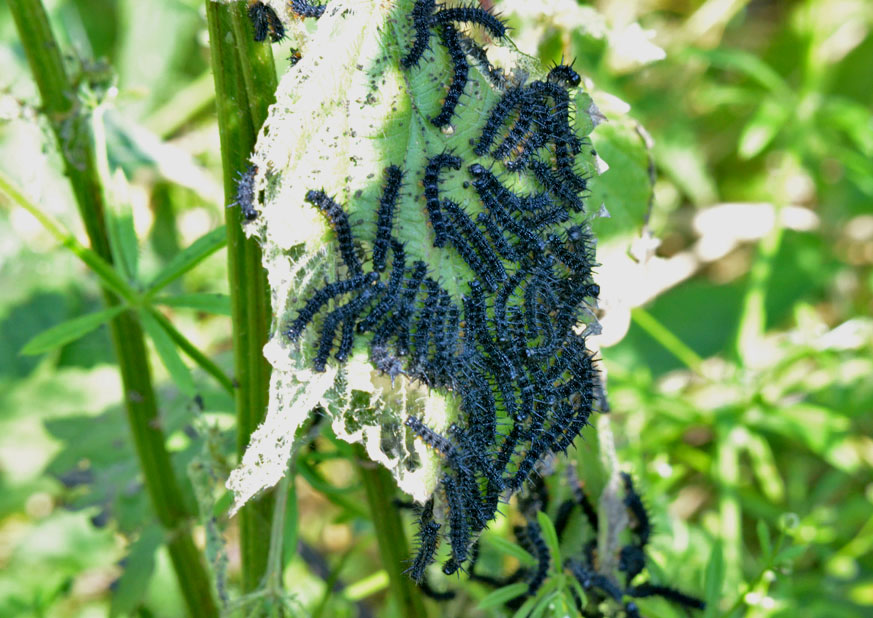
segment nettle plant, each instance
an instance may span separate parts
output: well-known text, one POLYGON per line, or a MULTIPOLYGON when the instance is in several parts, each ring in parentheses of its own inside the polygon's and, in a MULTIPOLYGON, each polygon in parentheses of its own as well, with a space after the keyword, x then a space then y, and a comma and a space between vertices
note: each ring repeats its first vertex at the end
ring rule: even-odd
MULTIPOLYGON (((624 486, 633 537, 618 560, 624 581, 599 567, 616 561, 597 556, 594 544, 561 562, 558 531, 544 512, 548 499, 541 479, 589 423, 592 413, 606 408, 601 372, 585 338, 598 330, 594 218, 605 212, 598 174, 606 168, 589 137, 602 117, 571 64, 561 63, 546 69, 514 48, 502 19, 477 6, 438 5, 432 0, 373 2, 333 0, 324 7, 303 2, 248 4, 256 40, 280 41, 287 33, 299 42, 258 139, 249 170, 239 177, 237 200, 245 233, 260 244, 272 294, 273 320, 265 353, 272 367, 268 415, 227 484, 236 493, 235 509, 285 475, 297 431, 314 409, 324 410, 338 438, 363 444, 369 457, 392 472, 399 488, 411 496, 418 519, 418 548, 408 574, 434 595, 426 576, 443 540, 450 550, 440 562, 443 574, 461 572, 500 588, 493 600, 530 608, 561 598, 595 616, 602 601, 614 602, 609 613, 640 614, 626 597, 659 595, 690 608, 703 603, 664 585, 631 583, 643 569, 649 519, 628 477, 624 486), (524 565, 511 576, 481 573, 478 538, 516 493, 528 524, 517 530, 524 565), (318 19, 317 25, 301 25, 300 16, 318 19)), ((587 496, 561 505, 559 520, 579 503, 596 535, 599 524, 587 496)))

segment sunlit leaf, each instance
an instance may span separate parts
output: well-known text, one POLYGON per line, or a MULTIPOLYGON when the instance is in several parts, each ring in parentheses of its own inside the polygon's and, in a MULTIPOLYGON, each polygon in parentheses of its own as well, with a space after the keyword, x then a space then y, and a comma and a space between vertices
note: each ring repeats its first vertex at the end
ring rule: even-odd
POLYGON ((188 247, 175 256, 164 268, 161 272, 156 275, 149 285, 149 294, 153 294, 186 273, 213 253, 222 248, 226 242, 226 232, 223 225, 203 235, 188 247))
POLYGON ((204 293, 202 294, 183 294, 172 296, 161 296, 154 299, 153 302, 162 305, 195 310, 217 315, 231 316, 230 296, 222 294, 212 294, 204 293))
POLYGON ((706 608, 704 618, 713 618, 719 615, 719 606, 725 571, 725 567, 721 542, 717 541, 713 546, 711 554, 705 571, 704 590, 704 599, 706 604, 706 608))
POLYGON ((501 553, 514 557, 524 566, 536 566, 537 560, 528 552, 514 543, 495 535, 490 535, 486 537, 488 544, 501 553))
POLYGON ((139 249, 131 205, 129 199, 129 185, 124 173, 121 169, 117 169, 113 175, 104 181, 111 183, 111 188, 106 191, 110 197, 105 212, 107 232, 114 262, 119 271, 123 273, 129 282, 137 281, 138 273, 139 249))
POLYGON ((753 117, 748 121, 739 138, 738 151, 741 158, 748 159, 755 157, 767 148, 790 118, 790 110, 783 105, 772 99, 765 99, 761 104, 753 117))
POLYGON ((770 559, 770 555, 772 551, 772 542, 769 528, 766 522, 761 518, 757 523, 756 528, 757 534, 761 548, 762 558, 766 561, 770 559))
POLYGON ((483 610, 504 605, 508 601, 517 597, 523 594, 527 591, 528 585, 523 581, 496 589, 483 598, 478 604, 478 608, 483 610))

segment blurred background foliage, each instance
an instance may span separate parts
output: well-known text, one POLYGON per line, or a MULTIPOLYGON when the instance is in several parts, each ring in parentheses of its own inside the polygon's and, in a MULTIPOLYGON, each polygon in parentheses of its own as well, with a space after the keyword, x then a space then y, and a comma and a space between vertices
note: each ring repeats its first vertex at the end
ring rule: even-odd
MULTIPOLYGON (((571 0, 506 1, 494 5, 510 21, 519 48, 548 62, 567 58, 598 87, 596 101, 604 114, 639 123, 639 139, 650 140, 655 189, 651 213, 631 238, 611 238, 605 223, 600 282, 604 290, 602 347, 619 458, 634 474, 655 518, 650 569, 688 592, 703 594, 705 573, 720 583, 723 601, 706 615, 861 617, 873 614, 873 326, 873 91, 871 84, 873 5, 863 0, 602 2, 587 6, 571 0)), ((120 409, 120 390, 105 326, 44 356, 21 355, 21 346, 48 327, 100 308, 98 282, 26 213, 5 203, 0 213, 0 608, 1 616, 181 616, 183 604, 142 490, 120 409)), ((196 0, 53 0, 45 3, 82 95, 102 101, 111 166, 123 168, 139 247, 139 280, 147 281, 181 250, 223 222, 219 148, 203 3, 196 0)), ((319 449, 301 456, 288 529, 286 578, 301 605, 316 616, 380 613, 385 573, 373 575, 374 536, 359 498, 348 446, 323 436, 319 449)), ((81 238, 82 230, 8 10, 0 6, 0 170, 81 238)), ((179 471, 203 452, 232 453, 233 401, 207 375, 193 371, 203 410, 175 385, 154 355, 163 421, 179 471)), ((225 254, 218 252, 171 286, 169 294, 217 294, 207 308, 164 307, 173 324, 226 371, 231 366, 225 254)), ((228 525, 228 586, 234 588, 238 569, 233 522, 228 525)), ((661 601, 641 603, 648 616, 682 615, 661 601)), ((585 459, 596 440, 590 432, 576 452, 583 480, 585 459)), ((605 142, 600 154, 615 169, 626 167, 605 142)), ((456 615, 474 615, 470 604, 453 606, 456 615)), ((281 71, 287 44, 273 48, 281 71)), ((508 536, 508 526, 498 523, 491 534, 508 536)), ((474 599, 488 592, 471 583, 474 599)))

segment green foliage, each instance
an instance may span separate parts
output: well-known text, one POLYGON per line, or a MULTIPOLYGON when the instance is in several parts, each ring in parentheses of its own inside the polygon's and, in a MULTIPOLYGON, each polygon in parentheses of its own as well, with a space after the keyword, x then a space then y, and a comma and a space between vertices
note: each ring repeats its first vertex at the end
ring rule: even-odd
MULTIPOLYGON (((620 303, 604 308, 631 325, 603 350, 619 461, 634 473, 655 522, 648 576, 706 598, 706 616, 867 616, 873 606, 873 507, 870 493, 873 342, 869 208, 873 187, 873 102, 868 85, 873 23, 866 2, 813 0, 787 5, 681 8, 661 2, 620 11, 611 3, 590 6, 498 1, 527 53, 546 63, 576 56, 576 69, 593 80, 592 98, 609 120, 591 133, 598 154, 610 167, 592 186, 591 205, 606 204, 611 216, 593 222, 602 243, 625 253, 644 219, 661 244, 654 264, 691 265, 683 276, 663 281, 645 307, 620 303), (774 204, 754 215, 737 209, 717 233, 700 231, 701 216, 713 206, 745 202, 774 204), (657 62, 640 56, 645 38, 626 26, 637 19, 667 54, 657 62), (759 225, 764 212, 779 213, 786 227, 777 238, 759 225), (712 260, 702 251, 728 236, 739 240, 712 260), (652 134, 649 148, 637 124, 652 134)), ((226 471, 235 463, 229 350, 231 343, 223 216, 213 91, 201 2, 89 2, 65 0, 51 4, 51 20, 63 50, 82 54, 64 59, 79 88, 74 100, 104 107, 106 225, 114 266, 76 241, 80 228, 53 143, 37 117, 40 106, 6 4, 0 10, 0 50, 5 72, 0 148, 0 234, 2 238, 0 325, 0 470, 0 615, 182 615, 183 607, 159 545, 164 539, 147 504, 131 438, 118 408, 122 397, 103 324, 120 313, 136 312, 151 342, 161 416, 178 479, 194 461, 226 471), (108 89, 91 56, 104 57, 119 91, 108 89), (100 284, 122 302, 110 310, 97 305, 100 284), (14 188, 51 233, 41 232, 24 214, 14 188), (204 418, 221 436, 210 443, 198 419, 204 418), (197 393, 205 400, 203 416, 191 402, 197 393)), ((353 615, 362 598, 382 615, 393 615, 379 594, 389 583, 374 559, 376 539, 351 452, 325 428, 301 453, 286 517, 284 576, 302 608, 336 616, 353 615), (298 539, 324 559, 322 565, 296 550, 298 539)), ((492 590, 463 580, 448 583, 460 596, 431 614, 510 616, 505 603, 526 593, 524 581, 492 590)), ((184 501, 200 504, 205 537, 232 542, 238 532, 219 478, 193 483, 211 493, 201 497, 183 482, 184 501)), ((572 592, 585 597, 575 580, 553 566, 546 584, 516 611, 521 616, 573 615, 572 592)), ((502 520, 483 536, 482 572, 537 564, 533 557, 513 542, 502 520)), ((591 435, 570 453, 594 497, 607 483, 592 470, 600 442, 591 435)), ((559 549, 550 533, 555 508, 539 519, 551 551, 571 555, 591 530, 575 515, 559 549)), ((677 618, 683 612, 656 598, 638 601, 642 614, 677 618)), ((626 295, 661 276, 653 269, 638 279, 601 281, 626 295)), ((400 140, 379 158, 420 157, 421 145, 400 140)), ((227 594, 238 599, 243 585, 233 560, 227 566, 227 594)), ((289 45, 300 46, 301 32, 291 31, 292 42, 274 46, 281 74, 289 45)), ((377 182, 366 190, 360 217, 368 217, 378 195, 377 182)), ((560 466, 550 481, 553 496, 567 496, 560 466)), ((390 132, 411 113, 401 105, 385 130, 390 132)), ((70 120, 70 136, 83 128, 70 120)), ((441 137, 428 128, 428 144, 441 137)))

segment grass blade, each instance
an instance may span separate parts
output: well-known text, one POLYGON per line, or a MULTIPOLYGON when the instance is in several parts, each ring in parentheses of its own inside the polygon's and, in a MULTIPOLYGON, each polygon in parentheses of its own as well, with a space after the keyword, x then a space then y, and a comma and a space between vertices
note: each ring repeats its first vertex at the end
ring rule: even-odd
POLYGON ((188 397, 192 399, 198 394, 190 370, 182 360, 173 341, 149 312, 140 310, 139 314, 144 329, 154 344, 159 357, 169 373, 171 378, 178 388, 188 397))
POLYGON ((210 314, 227 316, 231 317, 231 310, 230 297, 223 294, 216 294, 202 293, 200 294, 183 294, 172 296, 163 296, 152 299, 155 304, 178 308, 190 309, 210 314))
POLYGON ((226 245, 226 229, 222 226, 203 235, 188 247, 175 256, 157 276, 149 283, 148 297, 153 295, 162 288, 176 280, 212 254, 226 245))
POLYGON ((518 582, 513 584, 499 588, 488 594, 479 602, 478 607, 481 610, 502 606, 507 602, 527 592, 528 584, 524 582, 518 582))
POLYGON ((19 353, 23 355, 38 355, 63 346, 68 343, 75 341, 104 324, 108 322, 127 307, 121 305, 117 305, 111 308, 77 317, 61 323, 42 332, 31 339, 23 346, 19 353))
POLYGON ((724 579, 725 568, 721 544, 720 540, 713 547, 711 555, 705 571, 704 595, 706 604, 706 608, 704 618, 713 618, 720 615, 718 609, 721 598, 721 592, 724 579))
POLYGON ((501 553, 511 556, 517 559, 522 565, 531 567, 537 565, 537 560, 528 552, 516 544, 497 536, 489 535, 487 538, 489 544, 501 553))
POLYGON ((202 352, 192 343, 162 314, 151 306, 148 310, 151 316, 163 329, 178 347, 202 369, 218 381, 228 394, 233 395, 234 391, 233 382, 222 369, 202 352))

